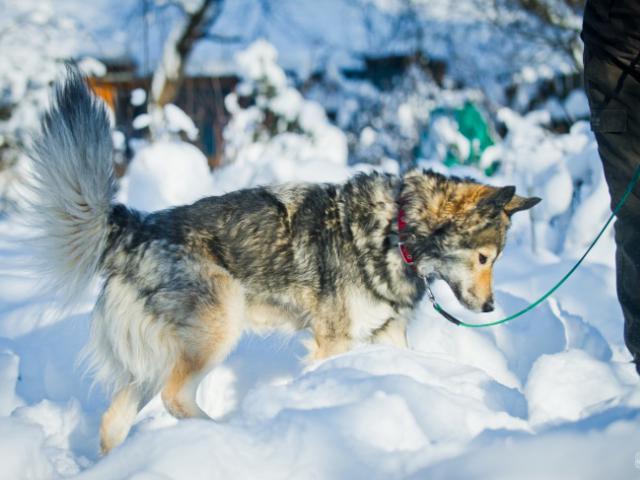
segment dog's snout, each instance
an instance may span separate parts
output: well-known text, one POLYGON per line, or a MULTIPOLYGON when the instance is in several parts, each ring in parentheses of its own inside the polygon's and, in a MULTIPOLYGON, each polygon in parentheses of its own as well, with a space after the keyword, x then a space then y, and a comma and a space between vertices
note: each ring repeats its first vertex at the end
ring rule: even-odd
POLYGON ((483 304, 482 309, 483 312, 490 312, 494 310, 494 304, 493 300, 489 300, 483 304))

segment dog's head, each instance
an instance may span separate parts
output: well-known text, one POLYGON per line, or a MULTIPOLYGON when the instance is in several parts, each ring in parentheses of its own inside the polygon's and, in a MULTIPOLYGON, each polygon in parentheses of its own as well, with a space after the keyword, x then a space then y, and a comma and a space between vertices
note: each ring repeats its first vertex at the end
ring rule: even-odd
POLYGON ((504 247, 511 216, 516 212, 529 209, 541 200, 536 197, 525 198, 515 194, 515 187, 492 187, 466 179, 450 178, 428 171, 413 171, 405 176, 402 200, 407 225, 405 242, 414 259, 421 274, 442 278, 452 289, 459 301, 472 311, 493 311, 492 271, 494 263, 504 247))

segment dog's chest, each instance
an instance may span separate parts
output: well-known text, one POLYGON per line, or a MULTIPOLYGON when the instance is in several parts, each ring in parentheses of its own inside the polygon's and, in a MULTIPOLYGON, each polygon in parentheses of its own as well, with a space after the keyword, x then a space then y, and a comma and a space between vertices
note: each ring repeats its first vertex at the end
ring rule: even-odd
POLYGON ((372 295, 365 291, 360 289, 354 289, 348 293, 347 299, 347 303, 351 324, 351 333, 354 340, 361 341, 367 340, 373 332, 383 326, 389 320, 395 317, 396 313, 390 304, 376 299, 372 295))

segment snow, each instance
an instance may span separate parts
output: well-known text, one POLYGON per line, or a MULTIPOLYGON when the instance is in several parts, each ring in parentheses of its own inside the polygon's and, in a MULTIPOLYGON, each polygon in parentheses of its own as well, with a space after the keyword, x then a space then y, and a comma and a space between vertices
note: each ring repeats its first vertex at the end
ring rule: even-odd
MULTIPOLYGON (((38 125, 40 112, 48 103, 49 85, 59 72, 63 60, 72 57, 82 42, 82 36, 75 25, 67 19, 58 17, 52 1, 48 0, 7 0, 2 2, 0 20, 0 112, 0 166, 18 164, 21 160, 20 150, 24 148, 28 140, 29 131, 38 125)), ((99 69, 98 62, 87 59, 79 63, 81 67, 99 69)))
POLYGON ((429 140, 430 144, 424 147, 426 151, 430 153, 430 158, 435 158, 441 161, 445 159, 448 149, 458 152, 459 158, 464 159, 468 157, 471 150, 471 145, 468 139, 459 132, 457 124, 454 119, 447 116, 437 116, 431 124, 429 140))
POLYGON ((53 467, 45 453, 42 430, 38 426, 9 417, 2 417, 0 421, 0 451, 2 452, 3 466, 0 472, 0 479, 5 480, 23 479, 28 480, 34 480, 52 478, 54 471, 53 467))
POLYGON ((91 57, 86 57, 77 62, 78 68, 86 75, 91 76, 100 77, 104 76, 107 72, 107 68, 103 63, 96 59, 91 57))
POLYGON ((121 132, 116 130, 117 131, 113 131, 112 137, 113 145, 115 150, 124 150, 126 146, 126 139, 125 135, 121 132))
POLYGON ((232 117, 224 130, 225 146, 225 159, 228 165, 219 172, 215 180, 218 193, 252 185, 256 182, 265 183, 281 183, 295 181, 337 182, 342 180, 350 174, 347 167, 348 149, 346 136, 341 130, 328 121, 325 111, 319 103, 303 98, 297 90, 289 85, 284 72, 277 62, 277 53, 272 45, 263 40, 257 40, 236 58, 243 76, 237 92, 226 95, 225 104, 232 117), (246 108, 240 108, 238 94, 252 99, 252 104, 246 108))
POLYGON ((164 106, 164 111, 166 127, 170 132, 175 133, 184 132, 188 139, 194 141, 198 136, 198 130, 194 123, 188 115, 174 104, 168 104, 164 106))
POLYGON ((18 377, 19 367, 19 357, 8 349, 0 353, 0 381, 3 385, 7 385, 11 387, 0 392, 0 415, 4 416, 8 416, 16 407, 21 406, 22 403, 15 393, 15 385, 18 377))
POLYGON ((142 211, 153 211, 175 205, 191 203, 211 192, 212 186, 212 181, 206 157, 194 146, 185 142, 171 141, 160 141, 149 145, 141 149, 133 159, 130 164, 127 177, 121 186, 118 199, 142 211))
MULTIPOLYGON (((304 79, 314 72, 331 69, 363 67, 363 56, 377 57, 398 54, 412 54, 420 47, 431 59, 456 58, 450 68, 453 78, 489 88, 510 80, 514 75, 535 81, 554 72, 568 71, 572 62, 558 45, 536 40, 544 38, 545 30, 534 23, 535 38, 517 32, 531 23, 530 18, 518 17, 506 9, 496 11, 491 4, 474 0, 437 0, 410 2, 359 0, 283 0, 264 2, 249 0, 228 1, 210 32, 230 39, 238 36, 238 42, 206 41, 197 43, 185 69, 192 75, 237 73, 234 55, 259 38, 265 38, 280 52, 281 64, 304 79), (501 31, 501 22, 516 26, 501 31)), ((174 51, 163 51, 166 40, 176 33, 171 27, 184 18, 179 8, 171 8, 175 2, 157 1, 148 16, 149 32, 142 28, 142 9, 139 0, 121 0, 115 10, 110 0, 96 0, 78 9, 78 0, 65 0, 47 1, 12 1, 5 2, 9 14, 19 15, 30 8, 48 16, 53 11, 83 27, 82 41, 74 45, 72 57, 90 56, 110 59, 133 58, 142 69, 155 66, 162 61, 166 64, 165 73, 170 74, 178 65, 174 51), (148 49, 142 48, 148 33, 148 49)), ((571 30, 581 28, 579 15, 562 12, 554 15, 571 30)), ((200 4, 200 0, 186 1, 189 12, 200 4)), ((158 77, 154 91, 165 81, 163 75, 158 77)), ((549 36, 559 42, 566 39, 549 36)))
POLYGON ((620 413, 621 420, 613 421, 604 415, 590 420, 550 430, 546 435, 506 437, 497 432, 488 434, 478 440, 465 454, 424 469, 409 477, 416 480, 426 478, 437 480, 472 478, 482 480, 507 480, 515 478, 529 480, 546 479, 595 480, 603 478, 630 479, 637 477, 638 471, 631 459, 637 456, 638 433, 637 429, 638 413, 620 413))
POLYGON ((139 130, 143 129, 148 128, 151 123, 151 115, 147 113, 143 113, 135 117, 132 123, 133 128, 139 130))
POLYGON ((588 100, 583 90, 573 90, 567 97, 564 103, 564 107, 568 115, 573 119, 579 119, 588 118, 590 113, 589 108, 588 100))
MULTIPOLYGON (((176 140, 180 138, 180 134, 184 134, 187 139, 193 141, 197 139, 199 132, 192 119, 182 110, 174 104, 168 104, 154 110, 155 114, 147 113, 142 113, 136 116, 132 123, 133 128, 139 130, 154 127, 154 132, 157 140, 162 139, 163 141, 176 140)), ((140 101, 144 104, 144 91, 140 90, 133 91, 142 92, 132 96, 132 100, 140 101)))
POLYGON ((567 421, 574 421, 585 417, 590 411, 597 410, 597 405, 619 397, 625 389, 610 365, 598 360, 582 350, 571 349, 555 354, 542 356, 537 359, 529 375, 525 389, 525 393, 528 399, 528 408, 529 420, 533 426, 567 421))
MULTIPOLYGON (((534 111, 522 116, 512 110, 503 107, 498 113, 499 118, 507 125, 509 131, 502 144, 490 153, 502 162, 501 172, 512 179, 520 190, 544 199, 531 213, 534 223, 533 230, 535 247, 557 253, 564 251, 566 255, 577 258, 588 245, 610 214, 607 186, 601 166, 596 143, 587 122, 579 121, 573 124, 569 132, 563 135, 554 135, 542 126, 550 120, 549 111, 534 111)), ((603 242, 608 248, 599 247, 593 257, 612 256, 611 231, 603 242)))
POLYGON ((144 104, 146 102, 147 98, 147 94, 145 90, 140 88, 135 88, 131 93, 131 98, 130 103, 134 106, 140 106, 144 104))
POLYGON ((269 83, 273 85, 276 89, 281 90, 287 86, 287 80, 283 70, 277 66, 278 52, 273 45, 263 39, 259 39, 252 44, 246 49, 240 52, 236 56, 236 63, 238 67, 240 75, 248 82, 258 82, 263 79, 269 79, 269 83))

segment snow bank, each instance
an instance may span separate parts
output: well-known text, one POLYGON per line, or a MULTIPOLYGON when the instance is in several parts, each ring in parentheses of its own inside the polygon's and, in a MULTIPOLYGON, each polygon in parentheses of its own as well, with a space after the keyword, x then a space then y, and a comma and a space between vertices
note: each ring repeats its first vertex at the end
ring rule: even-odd
POLYGON ((591 422, 583 422, 552 430, 548 434, 535 436, 525 435, 513 437, 503 435, 499 432, 491 433, 477 440, 466 453, 453 459, 446 460, 419 471, 408 478, 441 480, 448 479, 509 480, 515 478, 525 480, 552 479, 579 480, 598 480, 603 478, 630 479, 637 477, 639 463, 638 446, 640 439, 637 423, 640 419, 636 413, 627 415, 621 413, 622 419, 602 428, 597 427, 598 420, 591 422))
POLYGON ((532 425, 536 426, 547 422, 572 421, 581 419, 592 411, 597 404, 603 403, 620 396, 625 390, 609 364, 597 360, 582 350, 569 350, 553 355, 544 355, 537 359, 525 387, 529 408, 529 418, 532 425))

